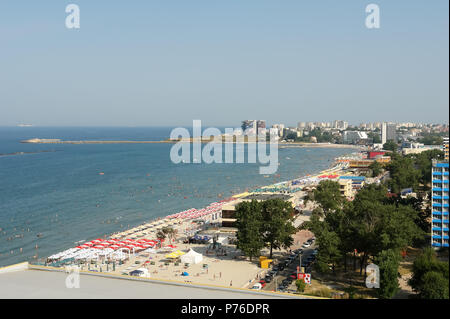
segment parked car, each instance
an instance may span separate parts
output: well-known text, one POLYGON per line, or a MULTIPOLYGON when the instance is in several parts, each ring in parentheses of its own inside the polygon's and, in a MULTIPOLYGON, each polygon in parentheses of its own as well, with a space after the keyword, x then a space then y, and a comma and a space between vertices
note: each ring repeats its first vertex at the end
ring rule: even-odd
POLYGON ((302 246, 304 248, 308 248, 312 245, 308 243, 306 241, 302 246))
POLYGON ((287 290, 287 288, 283 286, 281 286, 277 288, 277 291, 280 292, 286 292, 287 290))
POLYGON ((278 266, 280 271, 283 271, 285 268, 284 264, 281 264, 278 266))
POLYGON ((256 290, 260 290, 264 287, 259 283, 257 283, 253 285, 250 289, 256 290))
POLYGON ((283 285, 287 287, 292 283, 292 279, 288 277, 289 278, 284 279, 282 283, 283 285))
POLYGON ((264 280, 266 283, 270 283, 271 282, 273 277, 272 276, 268 276, 266 275, 264 279, 264 280))

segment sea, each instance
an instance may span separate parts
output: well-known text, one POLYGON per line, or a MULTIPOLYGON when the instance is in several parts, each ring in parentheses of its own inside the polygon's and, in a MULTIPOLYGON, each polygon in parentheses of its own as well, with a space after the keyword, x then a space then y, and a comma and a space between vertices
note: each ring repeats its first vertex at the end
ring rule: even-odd
POLYGON ((166 140, 170 134, 172 127, 33 127, 0 127, 0 266, 8 265, 47 256, 75 246, 80 242, 95 239, 114 232, 121 231, 164 216, 191 208, 201 208, 236 194, 259 187, 316 173, 331 166, 335 157, 351 153, 354 149, 322 148, 279 148, 279 164, 277 173, 270 175, 260 175, 258 163, 225 164, 217 163, 207 164, 173 163, 170 158, 171 144, 25 144, 20 142, 27 139, 38 138, 73 140, 166 140))

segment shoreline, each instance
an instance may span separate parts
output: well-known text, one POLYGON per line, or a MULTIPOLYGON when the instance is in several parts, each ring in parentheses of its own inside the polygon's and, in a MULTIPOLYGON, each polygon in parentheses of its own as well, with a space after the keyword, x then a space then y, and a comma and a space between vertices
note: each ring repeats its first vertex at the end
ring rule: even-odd
MULTIPOLYGON (((199 209, 191 209, 165 216, 161 216, 138 224, 127 229, 99 235, 99 239, 79 241, 69 249, 61 250, 55 254, 43 256, 34 260, 29 260, 29 264, 33 267, 64 269, 64 265, 69 264, 88 274, 103 274, 110 275, 114 278, 118 276, 125 279, 136 279, 129 273, 138 269, 147 269, 148 280, 155 280, 160 282, 171 281, 178 281, 182 284, 216 285, 225 286, 232 282, 234 287, 246 290, 254 278, 263 275, 264 269, 259 268, 255 263, 239 257, 241 252, 235 247, 228 244, 229 235, 228 231, 220 232, 219 236, 220 242, 225 239, 224 245, 225 255, 208 252, 208 247, 200 243, 186 243, 184 239, 198 233, 204 236, 213 236, 208 232, 216 230, 220 227, 222 206, 238 200, 244 192, 210 204, 199 209), (203 257, 203 263, 198 264, 191 264, 187 267, 183 264, 168 262, 166 254, 176 250, 182 254, 192 248, 203 257), (157 239, 155 234, 164 227, 171 227, 177 231, 177 235, 173 239, 167 237, 165 243, 157 239), (188 271, 191 277, 184 278, 180 275, 182 271, 188 271), (204 220, 198 225, 194 220, 204 220), (201 266, 207 264, 207 269, 201 266), (114 266, 110 263, 114 259, 114 266)), ((295 204, 300 203, 304 190, 296 189, 295 185, 311 186, 315 179, 323 174, 339 173, 346 168, 345 164, 337 162, 340 157, 354 155, 358 152, 348 152, 344 155, 334 157, 332 163, 303 176, 292 176, 281 182, 258 185, 259 188, 269 188, 283 183, 291 192, 292 196, 297 197, 295 204)), ((283 251, 276 254, 281 256, 283 251)))
MULTIPOLYGON (((125 140, 83 140, 75 141, 55 139, 46 139, 32 138, 34 139, 23 140, 19 143, 26 144, 162 144, 189 143, 197 142, 204 143, 214 143, 213 139, 192 140, 194 139, 186 140, 167 140, 147 141, 125 140)), ((320 143, 294 142, 278 142, 279 148, 313 147, 318 148, 345 148, 362 149, 366 147, 360 145, 344 144, 320 143)), ((225 144, 244 144, 257 143, 257 141, 247 141, 218 141, 225 144)))
MULTIPOLYGON (((331 170, 338 171, 339 169, 336 159, 345 155, 341 155, 337 157, 331 157, 330 160, 332 160, 327 167, 321 168, 323 169, 318 168, 317 171, 313 171, 310 175, 302 176, 289 176, 286 180, 278 182, 277 184, 285 184, 291 182, 295 180, 307 179, 316 176, 322 175, 331 170)), ((129 225, 129 229, 123 229, 111 232, 95 235, 101 238, 106 238, 123 233, 128 233, 132 230, 140 227, 147 224, 160 223, 166 222, 169 215, 162 215, 164 216, 155 217, 149 220, 143 221, 138 223, 134 225, 129 225)), ((275 184, 269 182, 270 183, 263 183, 249 190, 251 193, 253 189, 265 188, 269 188, 275 184)), ((234 200, 238 199, 240 194, 241 195, 245 193, 245 192, 231 195, 225 199, 221 199, 224 201, 230 200, 234 200)), ((81 242, 87 242, 89 237, 94 238, 94 237, 89 236, 78 242, 75 242, 72 244, 81 245, 81 242)), ((203 209, 209 204, 205 204, 205 206, 200 206, 199 210, 203 209)), ((349 151, 345 154, 349 155, 352 150, 349 147, 349 151)), ((29 259, 24 259, 28 261, 33 262, 33 258, 29 259)), ((63 246, 60 250, 56 250, 59 251, 65 249, 63 246)))

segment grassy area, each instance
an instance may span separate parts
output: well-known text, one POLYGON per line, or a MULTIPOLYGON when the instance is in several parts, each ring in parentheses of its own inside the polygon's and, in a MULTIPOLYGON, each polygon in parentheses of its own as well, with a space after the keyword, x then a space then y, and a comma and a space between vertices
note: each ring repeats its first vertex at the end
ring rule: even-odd
POLYGON ((336 275, 330 274, 320 274, 313 270, 312 273, 312 278, 311 284, 306 287, 304 294, 337 299, 350 299, 350 292, 352 292, 353 298, 357 299, 361 298, 365 299, 370 298, 376 298, 376 290, 365 287, 364 276, 359 275, 359 271, 349 271, 346 273, 340 270, 336 271, 336 275))

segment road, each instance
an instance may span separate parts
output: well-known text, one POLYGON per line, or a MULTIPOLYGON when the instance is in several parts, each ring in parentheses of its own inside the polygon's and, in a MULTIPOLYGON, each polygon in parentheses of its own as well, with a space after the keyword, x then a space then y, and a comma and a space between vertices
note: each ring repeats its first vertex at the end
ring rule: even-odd
MULTIPOLYGON (((303 253, 299 255, 299 257, 293 261, 290 265, 276 275, 271 282, 266 285, 263 289, 264 290, 272 291, 276 291, 276 286, 279 286, 283 280, 287 278, 292 273, 297 271, 297 268, 300 264, 300 256, 303 262, 307 257, 313 253, 313 252, 316 247, 314 243, 313 245, 308 248, 303 248, 303 253)), ((292 283, 288 288, 288 290, 296 290, 295 281, 294 279, 292 283)), ((305 272, 309 274, 311 266, 305 269, 305 272)), ((290 255, 286 254, 286 258, 290 255)))

